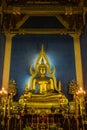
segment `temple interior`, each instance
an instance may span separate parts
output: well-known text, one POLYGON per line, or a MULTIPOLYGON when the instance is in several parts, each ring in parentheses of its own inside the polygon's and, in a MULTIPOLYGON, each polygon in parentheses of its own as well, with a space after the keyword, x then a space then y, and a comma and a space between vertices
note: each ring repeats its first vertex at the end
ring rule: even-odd
POLYGON ((0 130, 87 130, 87 1, 85 0, 0 0, 0 130))

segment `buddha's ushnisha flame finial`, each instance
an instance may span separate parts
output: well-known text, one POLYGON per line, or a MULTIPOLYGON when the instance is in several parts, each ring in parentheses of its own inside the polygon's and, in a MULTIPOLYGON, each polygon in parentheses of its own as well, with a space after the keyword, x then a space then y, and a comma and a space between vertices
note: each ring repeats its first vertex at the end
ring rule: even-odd
POLYGON ((44 63, 44 59, 42 57, 41 62, 39 66, 40 67, 45 67, 46 69, 46 64, 44 63))
POLYGON ((42 44, 41 51, 43 54, 44 50, 44 45, 42 44))

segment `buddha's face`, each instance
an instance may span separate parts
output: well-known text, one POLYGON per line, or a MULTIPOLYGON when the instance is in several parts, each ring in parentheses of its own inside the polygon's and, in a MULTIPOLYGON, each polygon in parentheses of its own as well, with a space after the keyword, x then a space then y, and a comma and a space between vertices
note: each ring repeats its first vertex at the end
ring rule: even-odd
POLYGON ((45 76, 46 74, 46 67, 40 67, 39 69, 39 73, 41 76, 45 76))

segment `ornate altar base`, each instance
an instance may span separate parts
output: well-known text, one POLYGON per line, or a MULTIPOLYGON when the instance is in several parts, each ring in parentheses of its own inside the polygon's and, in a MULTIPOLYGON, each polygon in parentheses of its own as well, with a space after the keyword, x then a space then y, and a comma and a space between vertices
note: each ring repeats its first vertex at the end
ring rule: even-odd
POLYGON ((22 96, 22 98, 20 98, 19 102, 23 107, 23 112, 21 117, 22 117, 23 122, 25 122, 24 127, 26 128, 25 124, 26 124, 30 127, 37 130, 44 130, 57 129, 55 128, 59 129, 56 127, 62 127, 58 124, 61 124, 60 119, 62 119, 63 118, 61 113, 60 110, 65 111, 67 108, 68 101, 67 98, 61 93, 59 94, 55 93, 57 94, 52 93, 54 94, 44 95, 33 94, 31 95, 32 94, 28 94, 32 96, 30 98, 27 94, 22 96))
POLYGON ((54 108, 55 109, 55 113, 58 113, 59 110, 63 108, 66 108, 68 103, 68 101, 66 97, 61 93, 58 94, 58 93, 40 95, 36 94, 33 94, 29 93, 31 94, 26 94, 22 96, 21 97, 19 101, 19 102, 24 108, 25 109, 27 108, 28 113, 32 113, 31 112, 33 108, 34 113, 36 113, 40 114, 42 110, 43 111, 44 110, 47 114, 50 113, 51 113, 51 108, 54 108), (31 97, 28 96, 31 95, 31 97))
POLYGON ((25 120, 27 125, 27 126, 26 128, 25 123, 24 125, 26 129, 29 125, 29 127, 34 129, 37 130, 53 130, 57 128, 57 130, 59 126, 60 127, 58 123, 59 123, 59 119, 63 117, 62 116, 57 114, 47 114, 47 115, 44 113, 40 113, 42 114, 37 115, 39 114, 29 114, 22 117, 22 120, 25 120))

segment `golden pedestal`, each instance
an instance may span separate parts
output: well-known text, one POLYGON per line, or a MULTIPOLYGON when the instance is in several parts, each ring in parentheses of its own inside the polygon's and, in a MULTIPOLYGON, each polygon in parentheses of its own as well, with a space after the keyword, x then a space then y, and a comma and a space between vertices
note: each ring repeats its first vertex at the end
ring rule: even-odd
POLYGON ((67 106, 68 102, 67 98, 61 93, 43 94, 45 95, 35 94, 29 93, 31 94, 25 94, 24 95, 20 97, 19 103, 24 107, 26 106, 27 110, 29 114, 32 112, 32 108, 33 110, 33 112, 39 114, 43 111, 48 114, 52 113, 52 108, 56 109, 55 110, 55 113, 58 113, 60 109, 61 109, 67 106), (29 95, 31 96, 29 97, 28 95, 29 95))

